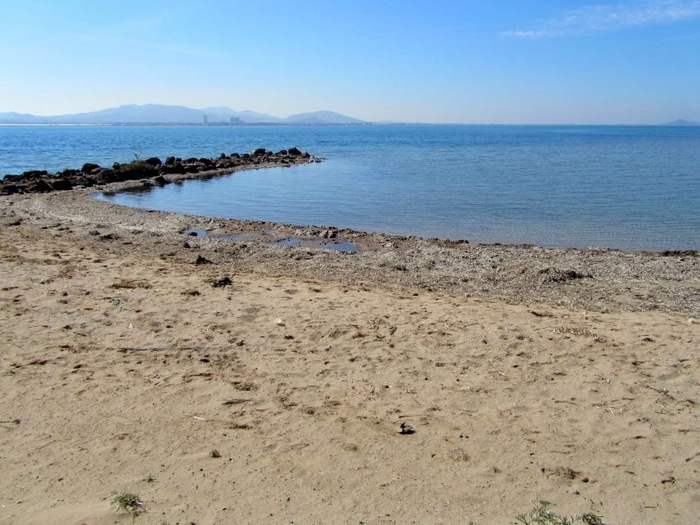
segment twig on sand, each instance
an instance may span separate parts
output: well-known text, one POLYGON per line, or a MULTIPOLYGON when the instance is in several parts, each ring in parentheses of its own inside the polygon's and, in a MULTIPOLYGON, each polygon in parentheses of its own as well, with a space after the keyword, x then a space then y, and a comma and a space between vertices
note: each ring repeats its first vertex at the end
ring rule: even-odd
POLYGON ((162 351, 194 351, 199 352, 203 349, 195 347, 121 347, 118 349, 122 352, 136 352, 155 351, 153 352, 162 351))

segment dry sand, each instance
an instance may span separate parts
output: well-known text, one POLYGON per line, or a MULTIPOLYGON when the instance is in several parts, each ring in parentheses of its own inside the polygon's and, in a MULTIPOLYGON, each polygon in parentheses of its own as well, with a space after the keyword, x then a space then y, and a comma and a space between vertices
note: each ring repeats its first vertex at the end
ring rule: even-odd
POLYGON ((115 492, 138 493, 146 511, 135 518, 136 524, 424 524, 506 524, 544 499, 560 514, 598 513, 609 524, 688 524, 700 521, 700 374, 699 370, 700 264, 695 254, 637 254, 607 250, 545 250, 532 247, 484 246, 363 234, 350 231, 207 219, 133 210, 94 201, 81 191, 1 198, 0 353, 0 524, 130 524, 132 516, 109 505, 115 492), (289 235, 353 243, 361 250, 351 255, 309 244, 294 248, 266 244, 289 235), (185 228, 208 230, 208 238, 182 236, 185 228), (246 236, 245 243, 218 239, 215 234, 246 236), (416 430, 411 435, 396 432, 402 422, 416 430), (195 265, 199 255, 211 263, 195 265))

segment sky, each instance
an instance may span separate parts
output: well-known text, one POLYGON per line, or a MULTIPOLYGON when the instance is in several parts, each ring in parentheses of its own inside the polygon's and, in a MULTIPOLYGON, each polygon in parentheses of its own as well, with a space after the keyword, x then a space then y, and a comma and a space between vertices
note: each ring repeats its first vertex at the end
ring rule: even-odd
POLYGON ((700 121, 700 0, 376 0, 328 1, 229 0, 0 0, 0 111, 52 115, 93 111, 125 104, 169 104, 200 108, 223 106, 281 116, 326 109, 371 122, 388 121, 440 123, 547 124, 657 124, 679 119, 700 121))

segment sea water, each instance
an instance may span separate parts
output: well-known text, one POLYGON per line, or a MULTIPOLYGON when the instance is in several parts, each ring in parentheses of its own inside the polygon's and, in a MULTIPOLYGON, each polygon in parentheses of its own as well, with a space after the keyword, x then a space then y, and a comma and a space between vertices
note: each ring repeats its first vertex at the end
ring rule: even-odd
POLYGON ((92 162, 105 166, 151 156, 210 157, 264 147, 276 151, 294 146, 326 159, 324 163, 241 172, 232 176, 107 196, 97 194, 100 199, 129 206, 216 217, 323 226, 488 243, 532 244, 549 247, 606 247, 633 250, 667 250, 700 249, 700 127, 632 126, 567 126, 371 125, 363 126, 335 126, 31 127, 0 127, 0 174, 43 168, 51 172, 92 162))

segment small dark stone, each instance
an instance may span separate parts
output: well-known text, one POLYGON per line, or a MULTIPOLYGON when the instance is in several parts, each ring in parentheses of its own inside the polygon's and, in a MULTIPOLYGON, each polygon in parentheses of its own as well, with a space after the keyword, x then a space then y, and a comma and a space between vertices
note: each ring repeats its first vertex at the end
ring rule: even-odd
POLYGON ((222 278, 217 280, 213 283, 213 287, 216 287, 214 288, 229 286, 233 284, 230 278, 228 277, 224 277, 222 278))

